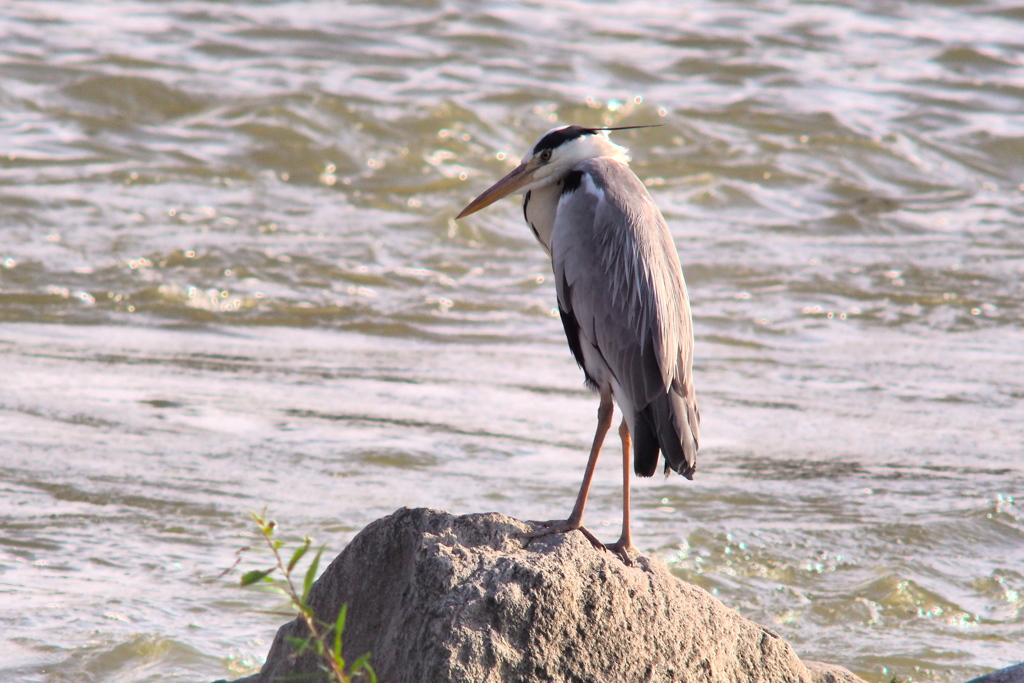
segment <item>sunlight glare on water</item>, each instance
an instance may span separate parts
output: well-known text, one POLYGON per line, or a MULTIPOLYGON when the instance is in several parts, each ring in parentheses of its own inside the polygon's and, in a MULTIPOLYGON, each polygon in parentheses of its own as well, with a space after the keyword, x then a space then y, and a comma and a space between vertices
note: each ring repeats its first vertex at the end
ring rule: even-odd
MULTIPOLYGON (((580 481, 597 405, 564 343, 547 259, 522 221, 519 200, 507 200, 456 224, 457 211, 514 165, 538 134, 560 123, 662 126, 614 133, 669 221, 686 275, 696 328, 695 380, 702 412, 700 462, 694 482, 657 477, 633 483, 634 542, 751 619, 776 629, 806 658, 843 664, 867 680, 959 681, 1024 660, 1024 524, 1021 520, 1024 290, 1024 9, 1001 2, 517 3, 125 2, 102 4, 13 2, 0 20, 0 430, 0 607, 3 679, 31 681, 213 680, 257 671, 281 618, 255 611, 277 607, 217 576, 253 538, 247 512, 267 506, 291 543, 309 533, 336 554, 363 525, 404 505, 545 519, 567 514, 580 481)), ((618 465, 601 461, 587 513, 589 526, 610 541, 619 535, 618 465)))

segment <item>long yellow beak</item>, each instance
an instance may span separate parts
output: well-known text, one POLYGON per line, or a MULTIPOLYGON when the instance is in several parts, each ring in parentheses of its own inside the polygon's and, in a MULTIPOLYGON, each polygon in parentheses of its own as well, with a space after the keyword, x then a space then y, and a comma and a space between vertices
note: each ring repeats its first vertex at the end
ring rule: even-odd
POLYGON ((539 166, 533 163, 527 162, 520 165, 481 194, 462 210, 456 219, 460 219, 479 211, 502 198, 514 193, 519 190, 531 181, 535 172, 539 166))

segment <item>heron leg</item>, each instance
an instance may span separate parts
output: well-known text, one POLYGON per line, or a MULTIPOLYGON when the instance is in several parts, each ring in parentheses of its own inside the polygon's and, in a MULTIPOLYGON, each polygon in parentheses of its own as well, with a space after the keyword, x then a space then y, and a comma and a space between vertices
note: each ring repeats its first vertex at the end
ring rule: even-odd
POLYGON ((623 477, 623 506, 622 529, 620 537, 618 541, 605 547, 617 554, 626 566, 632 566, 632 561, 629 556, 629 551, 634 549, 631 542, 630 521, 630 463, 631 435, 624 417, 619 429, 619 433, 622 445, 623 477))
POLYGON ((532 523, 542 528, 522 534, 523 538, 535 538, 547 535, 566 532, 574 530, 580 530, 594 546, 601 549, 606 547, 591 532, 582 526, 582 519, 598 457, 605 437, 610 428, 613 412, 612 394, 610 390, 601 390, 601 400, 598 411, 598 423, 583 481, 573 509, 568 519, 532 523))

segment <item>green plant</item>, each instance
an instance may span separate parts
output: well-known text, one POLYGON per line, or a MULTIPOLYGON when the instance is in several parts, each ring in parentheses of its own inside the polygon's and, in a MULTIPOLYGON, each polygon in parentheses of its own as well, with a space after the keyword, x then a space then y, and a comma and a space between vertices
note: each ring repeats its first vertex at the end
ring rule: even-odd
MULTIPOLYGON (((265 570, 253 570, 243 573, 240 583, 244 587, 262 583, 271 591, 284 596, 305 625, 309 635, 305 638, 289 638, 288 642, 294 649, 293 656, 297 657, 310 650, 317 655, 320 667, 332 683, 350 683, 355 679, 377 683, 376 675, 369 661, 370 654, 366 653, 347 666, 342 653, 343 635, 347 613, 347 605, 343 606, 333 624, 319 621, 308 603, 309 594, 315 579, 324 547, 318 548, 304 575, 301 593, 293 580, 293 573, 312 545, 312 541, 307 535, 302 545, 292 552, 289 560, 285 563, 284 542, 273 538, 277 523, 268 519, 265 508, 261 513, 251 512, 251 517, 258 527, 275 560, 275 565, 265 570)), ((286 616, 294 616, 290 613, 269 612, 286 616)))

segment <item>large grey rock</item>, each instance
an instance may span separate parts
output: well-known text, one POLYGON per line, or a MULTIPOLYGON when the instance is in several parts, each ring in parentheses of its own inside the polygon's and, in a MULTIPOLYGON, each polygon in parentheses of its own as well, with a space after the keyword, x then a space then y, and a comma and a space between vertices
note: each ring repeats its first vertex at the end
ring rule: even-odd
MULTIPOLYGON (((311 591, 310 602, 321 620, 333 622, 342 604, 348 604, 344 652, 349 661, 368 651, 382 683, 415 683, 539 681, 560 682, 620 682, 629 681, 864 683, 843 668, 813 663, 809 669, 779 635, 738 615, 705 591, 676 579, 661 564, 639 556, 629 568, 612 554, 595 550, 579 531, 532 540, 527 548, 517 535, 529 526, 498 514, 456 516, 428 509, 403 509, 366 527, 326 570, 311 591)), ((287 637, 304 637, 306 628, 296 620, 280 628, 258 680, 265 683, 304 673, 302 680, 324 680, 310 654, 294 658, 287 637)))
POLYGON ((997 670, 971 680, 967 683, 1024 683, 1024 663, 1023 663, 997 670))

